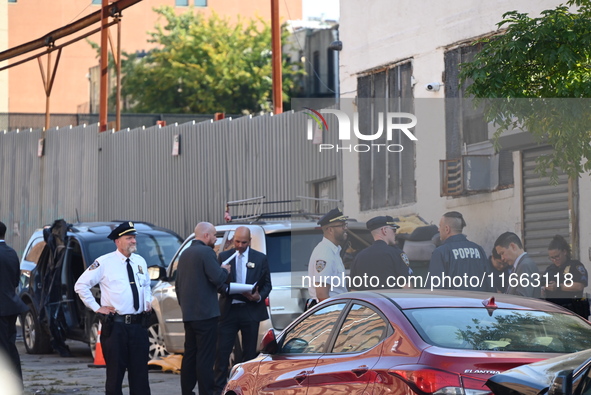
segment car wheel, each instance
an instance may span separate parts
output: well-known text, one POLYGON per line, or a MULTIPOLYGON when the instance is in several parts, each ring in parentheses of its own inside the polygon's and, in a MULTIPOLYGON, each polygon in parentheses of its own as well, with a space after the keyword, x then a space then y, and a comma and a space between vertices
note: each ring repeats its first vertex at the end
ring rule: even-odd
POLYGON ((99 327, 100 323, 98 318, 97 316, 91 325, 89 333, 89 344, 91 351, 91 352, 93 359, 95 359, 96 347, 99 335, 99 327))
POLYGON ((152 314, 152 316, 150 320, 150 324, 148 328, 149 350, 149 356, 150 360, 155 359, 161 358, 169 355, 165 345, 161 329, 156 314, 152 314))
POLYGON ((36 312, 32 304, 31 303, 27 304, 29 309, 21 315, 22 330, 22 334, 26 352, 29 354, 47 354, 52 352, 49 335, 41 327, 38 321, 36 312))

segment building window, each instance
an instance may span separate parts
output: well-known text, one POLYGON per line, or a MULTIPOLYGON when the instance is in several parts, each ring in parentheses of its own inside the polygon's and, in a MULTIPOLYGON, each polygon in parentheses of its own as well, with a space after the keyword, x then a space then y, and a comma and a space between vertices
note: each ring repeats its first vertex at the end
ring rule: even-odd
POLYGON ((194 5, 198 7, 207 7, 207 0, 194 0, 194 5))
POLYGON ((16 0, 8 0, 8 3, 15 3, 18 1, 16 0))
POLYGON ((482 108, 475 107, 472 98, 466 94, 466 84, 459 85, 459 70, 462 63, 470 62, 485 44, 479 43, 474 45, 470 44, 449 50, 445 54, 445 88, 446 164, 441 168, 442 180, 442 196, 463 195, 478 192, 488 192, 513 186, 513 166, 512 153, 509 149, 495 153, 493 145, 489 140, 489 126, 484 117, 482 108), (473 161, 474 156, 487 156, 489 163, 480 158, 483 165, 477 168, 481 170, 468 172, 465 165, 466 159, 473 161), (491 181, 473 188, 469 186, 474 179, 467 180, 468 176, 491 181), (453 182, 453 177, 462 179, 457 188, 447 189, 453 182), (455 166, 457 172, 448 171, 455 166))
POLYGON ((188 0, 175 0, 175 5, 178 6, 188 6, 189 4, 188 0))
MULTIPOLYGON (((400 144, 404 149, 400 152, 390 152, 386 150, 374 150, 359 153, 360 201, 361 210, 368 210, 401 205, 416 202, 415 163, 415 143, 399 130, 393 133, 393 140, 387 141, 386 133, 371 143, 384 145, 400 144)), ((412 64, 408 62, 385 70, 358 78, 357 87, 359 102, 359 130, 377 131, 376 117, 370 114, 393 112, 414 113, 414 108, 411 77, 412 77, 412 64)), ((401 123, 408 122, 404 119, 401 123)))
POLYGON ((100 5, 102 4, 102 0, 92 0, 92 4, 96 4, 100 5))

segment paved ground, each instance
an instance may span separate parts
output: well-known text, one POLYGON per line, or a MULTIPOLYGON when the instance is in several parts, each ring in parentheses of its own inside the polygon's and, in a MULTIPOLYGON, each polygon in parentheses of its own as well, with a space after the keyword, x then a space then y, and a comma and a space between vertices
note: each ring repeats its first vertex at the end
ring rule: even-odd
MULTIPOLYGON (((17 344, 20 354, 26 395, 74 394, 85 395, 104 395, 105 368, 91 368, 87 366, 93 362, 89 347, 84 343, 73 341, 67 342, 74 356, 69 358, 61 357, 57 354, 39 355, 30 355, 26 353, 22 339, 18 338, 17 344)), ((180 375, 151 370, 149 375, 152 395, 180 393, 180 375)), ((123 393, 128 395, 127 377, 124 378, 123 393)))

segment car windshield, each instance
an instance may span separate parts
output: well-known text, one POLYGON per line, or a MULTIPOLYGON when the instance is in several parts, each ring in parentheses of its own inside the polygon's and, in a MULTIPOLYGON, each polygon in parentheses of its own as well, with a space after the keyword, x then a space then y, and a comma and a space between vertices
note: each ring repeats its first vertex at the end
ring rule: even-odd
POLYGON ((402 310, 423 339, 429 344, 447 348, 477 350, 570 353, 591 348, 591 325, 576 316, 562 313, 505 309, 496 309, 491 316, 485 308, 423 308, 402 310))
MULTIPOLYGON (((157 266, 166 268, 170 262, 175 253, 183 242, 173 235, 164 233, 160 234, 144 234, 136 235, 138 251, 136 253, 142 256, 146 261, 148 267, 157 266)), ((106 239, 104 240, 94 240, 88 244, 88 258, 91 263, 100 256, 115 251, 115 246, 113 241, 106 239)))

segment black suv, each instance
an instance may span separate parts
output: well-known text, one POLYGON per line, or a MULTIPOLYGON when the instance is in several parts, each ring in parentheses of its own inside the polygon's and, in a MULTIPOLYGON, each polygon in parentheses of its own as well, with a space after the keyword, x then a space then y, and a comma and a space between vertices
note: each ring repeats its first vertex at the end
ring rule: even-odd
MULTIPOLYGON (((64 343, 66 339, 78 340, 90 344, 93 356, 98 332, 98 316, 84 305, 74 290, 75 283, 84 270, 100 256, 115 250, 115 244, 106 237, 122 221, 68 224, 62 220, 56 220, 52 226, 38 231, 31 237, 39 237, 38 233, 42 233, 44 246, 34 268, 21 268, 21 286, 20 296, 30 309, 21 316, 21 320, 24 342, 27 353, 32 354, 50 353, 53 349, 61 353, 68 353, 64 343)), ((178 235, 170 230, 141 222, 134 222, 137 233, 137 253, 146 260, 153 285, 165 274, 166 268, 183 241, 178 235)), ((100 301, 100 290, 98 285, 92 289, 95 296, 100 301)), ((159 342, 159 339, 151 337, 150 342, 159 342)))

